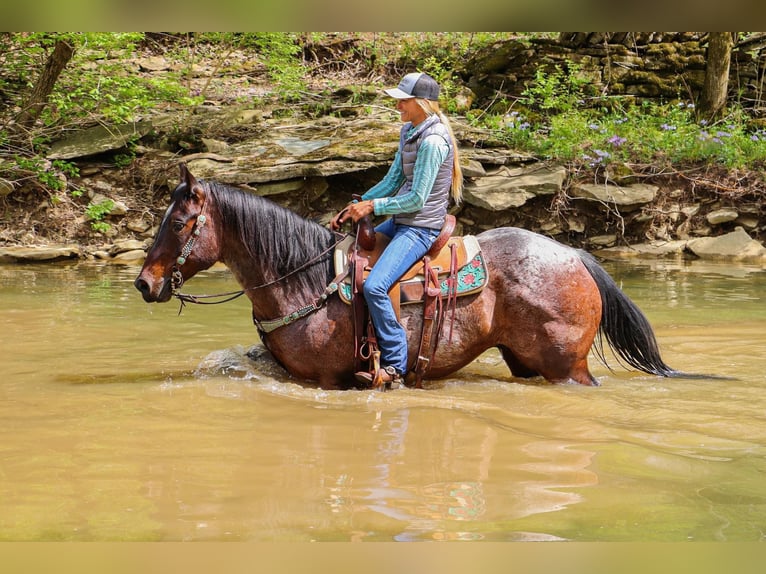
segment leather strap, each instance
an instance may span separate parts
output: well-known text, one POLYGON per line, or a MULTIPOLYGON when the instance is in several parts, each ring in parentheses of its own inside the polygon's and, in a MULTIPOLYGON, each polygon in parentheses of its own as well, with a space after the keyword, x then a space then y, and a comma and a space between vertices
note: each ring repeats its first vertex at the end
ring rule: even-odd
POLYGON ((422 380, 430 365, 435 349, 432 350, 432 339, 434 332, 434 322, 441 314, 441 293, 438 275, 431 265, 429 256, 424 256, 425 290, 424 312, 423 316, 421 338, 414 372, 416 377, 416 388, 422 388, 422 380))
MULTIPOLYGON (((448 289, 446 311, 450 313, 451 317, 449 336, 447 341, 451 344, 453 331, 457 300, 458 279, 457 278, 458 269, 457 246, 453 243, 450 247, 451 252, 450 263, 450 270, 449 275, 446 281, 448 289)), ((439 331, 441 334, 441 325, 439 331)))
POLYGON ((370 350, 366 354, 364 348, 367 338, 367 333, 365 327, 367 320, 367 311, 363 293, 364 270, 368 262, 367 258, 359 255, 357 250, 353 248, 350 258, 350 264, 352 272, 352 309, 354 333, 354 363, 355 371, 363 370, 362 363, 370 358, 370 350))

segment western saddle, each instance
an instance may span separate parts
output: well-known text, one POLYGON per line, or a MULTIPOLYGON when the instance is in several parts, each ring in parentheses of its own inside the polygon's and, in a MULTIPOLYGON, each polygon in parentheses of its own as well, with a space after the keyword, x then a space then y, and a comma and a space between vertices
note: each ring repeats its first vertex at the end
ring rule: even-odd
MULTIPOLYGON (((438 346, 447 314, 451 314, 453 322, 458 292, 458 271, 478 255, 478 244, 473 237, 452 237, 456 222, 455 217, 449 213, 441 232, 426 255, 406 272, 388 291, 396 316, 400 319, 400 305, 411 303, 423 303, 422 331, 416 361, 407 378, 408 382, 414 381, 414 386, 420 388, 438 346)), ((363 295, 363 283, 389 242, 389 237, 375 233, 370 218, 366 216, 356 224, 356 235, 350 236, 337 247, 335 255, 336 272, 341 273, 348 268, 346 281, 354 322, 354 370, 376 373, 380 367, 380 355, 374 330, 363 295)), ((450 326, 449 341, 453 335, 450 326)))

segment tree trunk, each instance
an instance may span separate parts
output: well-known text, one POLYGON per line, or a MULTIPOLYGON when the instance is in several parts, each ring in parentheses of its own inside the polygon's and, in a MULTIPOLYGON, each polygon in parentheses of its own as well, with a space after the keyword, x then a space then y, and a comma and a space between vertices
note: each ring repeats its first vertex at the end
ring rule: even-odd
POLYGON ((725 108, 727 99, 731 54, 734 44, 734 32, 710 32, 705 76, 703 88, 700 96, 699 109, 700 115, 709 119, 721 114, 725 108))
POLYGON ((17 120, 19 126, 30 129, 44 108, 58 78, 74 54, 74 47, 66 40, 60 39, 55 42, 53 51, 48 58, 38 79, 23 106, 17 120))

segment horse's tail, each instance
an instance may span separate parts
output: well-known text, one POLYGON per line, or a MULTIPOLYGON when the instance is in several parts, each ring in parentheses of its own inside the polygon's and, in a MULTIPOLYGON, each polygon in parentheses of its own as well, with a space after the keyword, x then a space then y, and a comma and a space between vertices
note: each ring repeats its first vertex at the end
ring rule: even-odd
POLYGON ((580 258, 598 286, 602 302, 602 315, 598 338, 594 349, 599 359, 606 365, 603 349, 602 333, 606 338, 608 343, 619 359, 640 371, 665 377, 677 377, 692 376, 673 369, 666 364, 661 356, 653 330, 647 319, 638 306, 625 295, 608 273, 603 269, 593 256, 583 251, 577 250, 580 258))

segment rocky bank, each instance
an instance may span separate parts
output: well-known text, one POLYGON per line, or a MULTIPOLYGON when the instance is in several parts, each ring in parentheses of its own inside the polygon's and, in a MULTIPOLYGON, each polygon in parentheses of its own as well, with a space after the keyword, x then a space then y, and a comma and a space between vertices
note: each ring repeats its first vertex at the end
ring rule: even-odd
MULTIPOLYGON (((364 191, 384 174, 397 147, 398 115, 376 90, 351 92, 348 88, 337 88, 321 114, 300 114, 281 105, 236 104, 238 92, 257 90, 250 81, 246 87, 228 84, 225 98, 209 101, 193 110, 152 114, 128 125, 100 125, 86 128, 52 143, 47 161, 64 160, 77 164, 80 174, 67 180, 65 191, 53 192, 33 183, 19 186, 0 180, 0 197, 8 224, 0 232, 0 263, 85 258, 113 261, 140 260, 154 236, 178 176, 177 164, 184 160, 196 176, 231 184, 269 198, 325 225, 348 202, 351 193, 364 191)), ((464 204, 452 209, 458 220, 458 233, 467 234, 505 225, 524 227, 607 257, 664 256, 737 260, 766 264, 763 191, 747 185, 748 174, 723 172, 707 168, 660 174, 608 173, 596 180, 593 173, 575 173, 563 165, 541 161, 504 146, 489 133, 473 128, 453 115, 455 132, 460 142, 465 179, 464 204)), ((135 61, 136 73, 162 73, 171 63, 154 54, 135 61)), ((198 81, 207 81, 209 70, 197 69, 198 81)))

